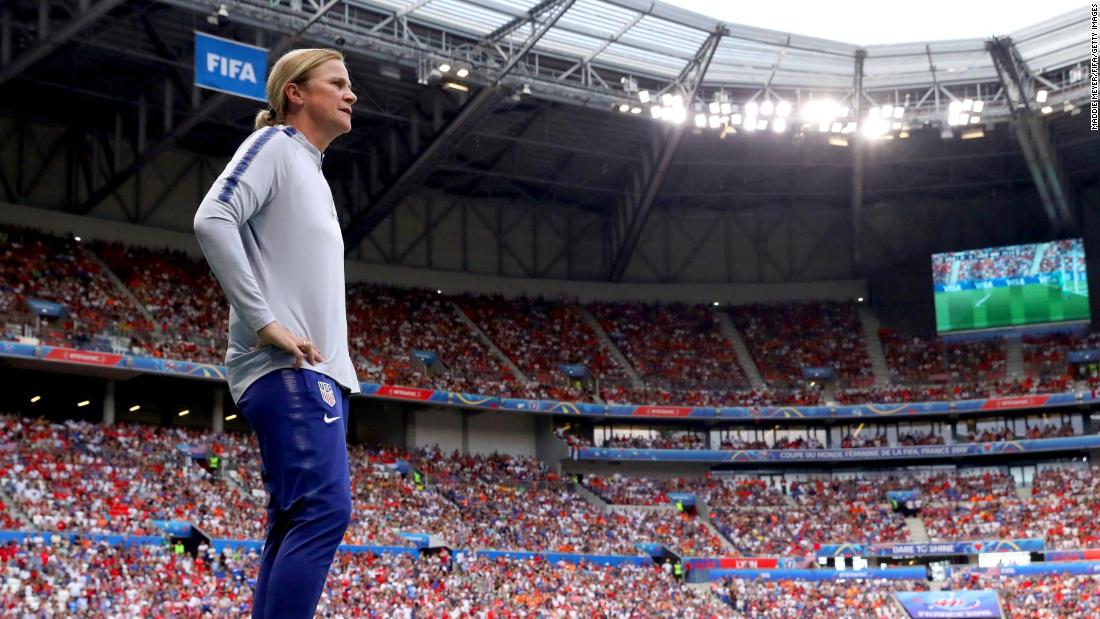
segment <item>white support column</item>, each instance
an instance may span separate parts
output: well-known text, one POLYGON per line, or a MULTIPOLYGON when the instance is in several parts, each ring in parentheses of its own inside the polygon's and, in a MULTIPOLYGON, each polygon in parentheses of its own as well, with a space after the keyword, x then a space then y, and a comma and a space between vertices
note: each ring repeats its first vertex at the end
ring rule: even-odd
POLYGON ((115 404, 115 380, 110 379, 105 382, 105 389, 103 403, 103 411, 102 422, 104 426, 110 426, 114 424, 116 415, 115 404))
POLYGON ((220 434, 224 433, 224 412, 223 408, 224 402, 223 392, 220 388, 214 389, 213 402, 213 433, 220 434))

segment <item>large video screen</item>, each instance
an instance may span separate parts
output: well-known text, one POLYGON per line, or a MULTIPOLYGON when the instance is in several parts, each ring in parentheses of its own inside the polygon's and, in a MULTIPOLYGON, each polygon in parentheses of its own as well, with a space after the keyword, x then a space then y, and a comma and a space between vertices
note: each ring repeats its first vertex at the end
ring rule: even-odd
POLYGON ((989 248, 932 255, 932 263, 936 324, 938 333, 999 328, 1089 319, 1088 287, 1082 239, 1069 239, 1050 242, 989 248))

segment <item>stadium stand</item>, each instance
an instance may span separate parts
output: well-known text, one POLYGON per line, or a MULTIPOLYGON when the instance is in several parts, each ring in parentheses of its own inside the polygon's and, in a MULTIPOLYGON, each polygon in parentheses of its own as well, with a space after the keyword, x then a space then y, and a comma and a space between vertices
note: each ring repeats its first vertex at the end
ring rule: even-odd
MULTIPOLYGON (((945 340, 906 335, 884 326, 879 333, 893 380, 892 385, 872 386, 866 347, 854 305, 831 302, 750 305, 728 308, 769 385, 766 389, 750 389, 730 342, 720 330, 712 307, 677 304, 595 303, 588 307, 646 384, 641 389, 630 387, 625 371, 601 345, 573 302, 467 295, 455 297, 433 291, 354 283, 348 286, 349 335, 354 362, 361 379, 371 382, 514 397, 580 401, 597 399, 614 404, 713 406, 819 405, 825 402, 821 384, 810 387, 801 375, 803 366, 835 368, 839 379, 832 397, 840 404, 948 400, 1048 392, 1093 386, 1100 377, 1068 375, 1064 356, 1071 350, 1095 349, 1100 341, 1093 331, 1025 336, 1024 353, 1029 375, 1021 380, 1005 379, 1006 356, 1001 340, 945 340), (528 377, 531 383, 523 385, 456 314, 455 303, 461 306, 528 377), (583 384, 566 379, 561 365, 583 364, 596 381, 583 384)), ((115 243, 85 244, 23 228, 2 225, 0 232, 10 241, 4 253, 5 282, 0 288, 0 308, 8 340, 35 334, 40 343, 98 350, 112 350, 199 363, 220 363, 225 345, 225 303, 206 264, 176 251, 146 249, 115 243), (26 309, 29 298, 60 302, 67 311, 57 320, 38 319, 26 309), (91 255, 100 257, 128 289, 122 292, 91 255), (155 319, 150 324, 130 302, 131 293, 155 319), (28 266, 48 263, 48 271, 28 266)))
POLYGON ((858 386, 870 384, 871 368, 858 316, 854 304, 830 302, 759 304, 733 307, 730 312, 752 353, 754 360, 766 380, 776 385, 795 385, 803 382, 802 368, 819 367, 832 368, 847 385, 858 386))

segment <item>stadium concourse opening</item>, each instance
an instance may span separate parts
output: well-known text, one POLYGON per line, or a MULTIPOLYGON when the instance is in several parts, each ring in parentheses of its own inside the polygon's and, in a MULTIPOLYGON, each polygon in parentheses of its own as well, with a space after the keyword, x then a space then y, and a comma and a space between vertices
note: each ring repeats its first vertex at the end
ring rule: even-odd
POLYGON ((1100 273, 1100 179, 1095 8, 1052 2, 994 15, 981 4, 894 12, 829 3, 767 23, 743 2, 732 17, 659 0, 248 0, 6 0, 0 16, 0 617, 87 618, 820 619, 964 618, 1092 619, 1100 616, 1100 342, 1090 295, 1100 273), (871 18, 894 24, 872 33, 871 18))

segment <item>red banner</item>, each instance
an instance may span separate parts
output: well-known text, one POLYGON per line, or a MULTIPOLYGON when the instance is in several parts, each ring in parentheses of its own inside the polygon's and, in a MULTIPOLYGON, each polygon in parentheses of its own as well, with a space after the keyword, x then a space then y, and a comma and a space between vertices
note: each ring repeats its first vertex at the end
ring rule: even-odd
POLYGON ((1049 395, 1035 395, 1031 396, 1007 397, 989 399, 982 405, 982 409, 1004 409, 1027 408, 1043 406, 1049 400, 1049 395))
POLYGON ((70 349, 64 348, 52 348, 44 358, 50 360, 104 366, 117 366, 123 358, 123 355, 70 349))
POLYGON ((430 399, 433 393, 433 390, 386 385, 382 385, 377 392, 377 395, 384 397, 397 398, 401 399, 426 401, 430 399))
POLYGON ((722 557, 718 558, 696 558, 689 561, 692 570, 703 569, 774 569, 778 567, 778 559, 774 557, 722 557))
POLYGON ((656 417, 686 417, 690 415, 692 407, 654 406, 639 406, 633 411, 633 416, 656 417))

